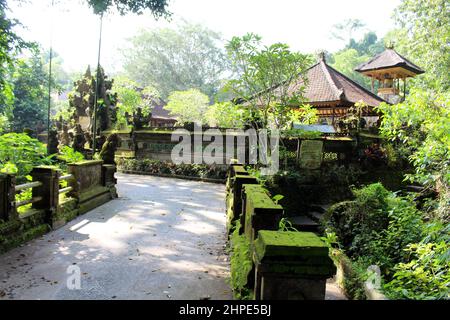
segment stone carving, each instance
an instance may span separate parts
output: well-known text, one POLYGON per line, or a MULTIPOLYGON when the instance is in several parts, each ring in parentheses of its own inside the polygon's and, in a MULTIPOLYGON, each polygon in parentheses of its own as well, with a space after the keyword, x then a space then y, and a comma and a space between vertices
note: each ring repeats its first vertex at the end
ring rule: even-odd
POLYGON ((89 131, 86 131, 84 134, 85 139, 87 144, 88 144, 88 148, 91 149, 93 148, 93 140, 91 135, 89 131))
POLYGON ((82 124, 82 129, 93 134, 94 121, 95 93, 96 89, 98 89, 97 102, 98 100, 97 111, 97 131, 99 132, 110 129, 117 122, 117 112, 116 108, 117 100, 117 94, 112 93, 113 80, 109 80, 105 74, 103 68, 100 67, 99 72, 99 82, 97 87, 96 82, 97 77, 91 73, 90 67, 89 66, 82 79, 79 80, 74 83, 74 91, 69 94, 69 104, 74 110, 71 120, 77 124, 82 124))
POLYGON ((49 155, 58 153, 58 144, 59 146, 58 138, 58 134, 56 130, 52 129, 49 132, 49 138, 47 146, 48 153, 49 155))
POLYGON ((83 130, 82 131, 81 125, 77 124, 75 128, 75 132, 72 144, 72 147, 75 151, 83 153, 85 152, 84 146, 86 142, 86 141, 83 130))
POLYGON ((117 134, 111 134, 103 145, 100 154, 101 159, 104 161, 104 164, 114 164, 115 166, 114 156, 115 158, 115 153, 117 149, 119 143, 119 139, 117 134))
POLYGON ((67 124, 62 124, 62 131, 60 134, 60 147, 65 146, 69 146, 71 143, 71 139, 69 133, 69 129, 67 124))

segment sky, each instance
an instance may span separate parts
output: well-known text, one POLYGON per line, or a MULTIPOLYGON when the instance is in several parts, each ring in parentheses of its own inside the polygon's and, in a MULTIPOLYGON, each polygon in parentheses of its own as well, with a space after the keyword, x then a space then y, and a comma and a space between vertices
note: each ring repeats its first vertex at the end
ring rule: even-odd
MULTIPOLYGON (((139 16, 131 14, 123 17, 118 14, 109 14, 105 17, 103 26, 102 65, 111 73, 120 72, 122 64, 119 49, 126 46, 127 40, 140 30, 171 26, 183 19, 190 22, 201 23, 211 29, 220 33, 225 41, 234 36, 241 36, 248 32, 257 33, 263 37, 263 42, 267 44, 281 42, 289 44, 292 49, 308 53, 323 50, 333 52, 342 48, 344 43, 331 37, 332 26, 348 19, 361 19, 366 25, 366 30, 375 31, 380 38, 395 26, 392 17, 393 10, 400 4, 399 0, 317 0, 170 0, 169 9, 173 14, 171 21, 155 20, 150 13, 139 16)), ((83 0, 56 0, 56 6, 51 7, 52 0, 25 0, 23 4, 18 3, 9 0, 11 11, 10 16, 18 19, 24 26, 19 32, 25 39, 39 42, 46 49, 51 43, 56 52, 63 58, 65 70, 77 72, 84 70, 89 65, 96 65, 98 52, 99 20, 85 4, 83 0)))

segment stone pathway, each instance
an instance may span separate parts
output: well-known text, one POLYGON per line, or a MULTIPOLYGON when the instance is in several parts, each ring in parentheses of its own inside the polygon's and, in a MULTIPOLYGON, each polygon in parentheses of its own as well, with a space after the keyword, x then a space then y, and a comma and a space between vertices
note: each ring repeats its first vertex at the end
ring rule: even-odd
POLYGON ((186 299, 190 300, 207 299, 232 299, 228 283, 229 273, 228 258, 224 251, 225 239, 225 227, 224 186, 220 185, 155 177, 117 174, 119 198, 79 217, 67 225, 25 245, 0 256, 0 299, 186 299), (73 285, 77 283, 71 275, 79 270, 81 278, 81 290, 70 290, 67 285, 68 280, 73 285))

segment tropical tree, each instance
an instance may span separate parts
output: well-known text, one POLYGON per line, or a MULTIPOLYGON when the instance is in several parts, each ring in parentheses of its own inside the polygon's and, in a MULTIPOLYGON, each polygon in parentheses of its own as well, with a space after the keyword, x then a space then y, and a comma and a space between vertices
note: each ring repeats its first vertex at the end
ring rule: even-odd
POLYGON ((241 37, 234 37, 226 46, 235 74, 234 79, 228 82, 227 87, 242 103, 246 107, 253 113, 255 117, 260 119, 261 124, 253 123, 257 126, 267 127, 269 123, 269 115, 273 120, 273 124, 278 128, 283 128, 291 119, 289 112, 293 107, 301 105, 304 100, 303 94, 304 86, 294 85, 302 78, 304 84, 307 80, 305 74, 306 69, 310 66, 311 62, 310 56, 296 52, 292 52, 286 44, 278 43, 268 46, 262 45, 260 36, 251 33, 241 37))
POLYGON ((150 10, 156 18, 166 16, 170 14, 167 10, 169 0, 86 0, 89 5, 93 8, 95 14, 101 15, 115 8, 122 16, 128 13, 142 14, 146 10, 150 10))
POLYGON ((361 29, 361 28, 365 27, 365 23, 358 19, 347 19, 341 23, 335 24, 333 27, 332 36, 337 39, 338 39, 346 43, 349 43, 353 37, 354 36, 354 32, 361 29))
POLYGON ((117 117, 117 126, 123 126, 127 124, 126 114, 131 115, 139 109, 137 108, 141 108, 143 116, 147 116, 151 111, 151 106, 154 101, 159 98, 159 95, 155 88, 149 87, 143 89, 135 82, 123 76, 114 78, 113 92, 117 93, 118 104, 117 105, 118 110, 117 117))
POLYGON ((371 89, 370 79, 360 73, 355 71, 355 68, 361 64, 369 60, 372 57, 365 55, 361 55, 356 49, 351 48, 345 49, 338 52, 333 55, 334 62, 330 65, 354 81, 362 85, 367 89, 371 89))
POLYGON ((129 47, 122 50, 125 62, 124 67, 127 75, 143 87, 153 85, 160 93, 165 100, 172 91, 182 91, 194 88, 206 93, 212 100, 220 87, 221 81, 228 66, 225 53, 221 45, 221 39, 219 34, 198 24, 191 24, 184 22, 173 29, 165 28, 153 30, 143 30, 129 41, 129 47))
POLYGON ((10 19, 7 14, 9 9, 6 0, 0 0, 0 115, 7 116, 11 116, 11 111, 13 99, 13 92, 11 83, 10 83, 8 75, 14 67, 17 55, 24 49, 33 47, 33 44, 25 41, 19 36, 18 36, 14 30, 16 26, 20 25, 20 22, 14 19, 10 19))
POLYGON ((229 101, 226 102, 218 102, 213 105, 209 107, 205 114, 205 120, 211 127, 232 128, 244 128, 246 113, 244 108, 229 101))
POLYGON ((168 102, 165 109, 169 110, 171 115, 176 116, 179 124, 183 124, 195 122, 200 124, 204 122, 206 112, 208 108, 209 104, 209 100, 208 96, 196 89, 192 89, 185 91, 178 91, 174 92, 169 95, 168 102))
POLYGON ((47 117, 48 95, 48 76, 44 70, 42 58, 39 53, 35 52, 31 58, 27 59, 19 59, 16 63, 15 69, 11 76, 11 82, 13 90, 12 109, 9 120, 14 131, 19 132, 26 128, 35 129, 40 122, 43 127, 47 117))
POLYGON ((425 74, 413 80, 416 85, 425 88, 431 88, 435 90, 444 92, 450 89, 450 79, 449 75, 450 65, 450 2, 447 0, 403 0, 399 7, 395 10, 395 17, 400 29, 392 31, 387 38, 394 43, 397 50, 405 55, 425 70, 425 74))

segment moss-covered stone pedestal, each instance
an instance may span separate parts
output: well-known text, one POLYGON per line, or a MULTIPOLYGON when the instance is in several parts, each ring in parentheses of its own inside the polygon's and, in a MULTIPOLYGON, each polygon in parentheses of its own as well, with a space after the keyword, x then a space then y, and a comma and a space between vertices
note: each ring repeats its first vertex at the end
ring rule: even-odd
POLYGON ((253 184, 243 184, 242 201, 242 205, 245 210, 243 214, 244 221, 241 220, 241 224, 245 226, 245 234, 251 242, 255 239, 255 235, 261 230, 278 230, 280 221, 283 215, 283 208, 272 200, 267 193, 264 188, 259 185, 253 184))
POLYGON ((325 300, 326 280, 336 274, 336 268, 328 253, 328 247, 317 235, 307 232, 288 232, 263 230, 258 232, 258 237, 254 244, 253 259, 256 267, 255 278, 255 300, 325 300))
MULTIPOLYGON (((235 225, 235 221, 239 219, 243 215, 242 196, 243 184, 256 184, 258 183, 256 178, 247 174, 243 167, 235 166, 236 171, 230 182, 230 189, 227 195, 227 230, 231 231, 233 225, 235 225)), ((241 226, 244 226, 244 219, 241 219, 241 226)), ((243 227, 240 233, 241 235, 243 232, 243 227)))

